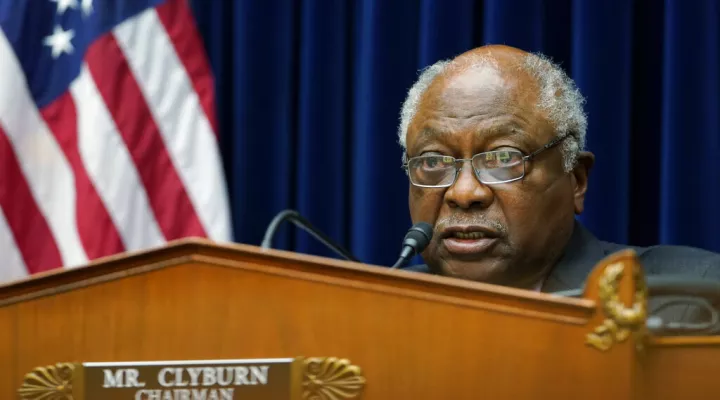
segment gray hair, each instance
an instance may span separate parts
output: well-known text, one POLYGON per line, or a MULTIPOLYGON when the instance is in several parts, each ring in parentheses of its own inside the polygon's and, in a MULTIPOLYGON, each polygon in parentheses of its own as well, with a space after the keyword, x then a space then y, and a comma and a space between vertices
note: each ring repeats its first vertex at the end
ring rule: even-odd
MULTIPOLYGON (((549 121, 554 127, 558 135, 569 133, 569 137, 563 141, 561 150, 563 154, 565 171, 571 171, 575 166, 578 154, 584 147, 586 142, 587 118, 583 108, 585 100, 573 81, 560 67, 544 55, 535 53, 526 55, 519 67, 537 82, 539 90, 539 98, 537 107, 545 111, 549 121)), ((407 147, 406 138, 408 127, 415 115, 421 98, 436 77, 454 67, 467 67, 467 65, 457 66, 453 60, 441 60, 421 71, 418 79, 411 87, 401 109, 399 131, 398 130, 399 142, 403 149, 403 160, 405 160, 407 147)), ((486 59, 472 61, 484 67, 498 68, 494 61, 486 59)))

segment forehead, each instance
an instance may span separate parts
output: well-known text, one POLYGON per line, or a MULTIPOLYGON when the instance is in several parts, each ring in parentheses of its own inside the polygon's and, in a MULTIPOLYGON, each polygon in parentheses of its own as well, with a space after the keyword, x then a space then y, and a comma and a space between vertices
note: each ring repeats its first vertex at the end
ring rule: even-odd
POLYGON ((545 116, 537 110, 538 91, 535 83, 528 75, 504 72, 492 66, 481 65, 447 73, 436 78, 421 97, 416 114, 410 124, 407 140, 409 145, 418 133, 432 131, 452 132, 469 130, 475 132, 481 132, 488 129, 496 130, 504 125, 520 128, 530 134, 538 134, 547 123, 545 116))
POLYGON ((479 64, 479 65, 467 67, 457 72, 452 71, 436 80, 429 88, 428 92, 430 93, 434 90, 438 91, 441 97, 447 97, 451 99, 453 95, 459 96, 471 94, 481 94, 490 91, 495 92, 503 90, 506 86, 510 84, 510 80, 503 76, 497 67, 487 64, 479 64))

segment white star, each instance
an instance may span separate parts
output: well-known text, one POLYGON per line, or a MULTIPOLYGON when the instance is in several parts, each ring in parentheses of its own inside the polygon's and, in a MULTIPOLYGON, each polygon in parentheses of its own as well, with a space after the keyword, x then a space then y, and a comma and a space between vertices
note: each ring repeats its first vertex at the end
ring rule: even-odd
POLYGON ((82 0, 81 6, 83 13, 84 16, 89 16, 93 11, 93 0, 82 0))
POLYGON ((49 1, 57 3, 57 13, 61 15, 69 8, 71 8, 76 9, 78 4, 77 5, 77 0, 51 0, 49 1))
POLYGON ((43 42, 46 46, 50 46, 52 50, 52 55, 56 60, 63 52, 69 54, 73 52, 74 48, 71 42, 75 34, 73 30, 64 31, 60 25, 56 25, 53 34, 46 37, 43 42))

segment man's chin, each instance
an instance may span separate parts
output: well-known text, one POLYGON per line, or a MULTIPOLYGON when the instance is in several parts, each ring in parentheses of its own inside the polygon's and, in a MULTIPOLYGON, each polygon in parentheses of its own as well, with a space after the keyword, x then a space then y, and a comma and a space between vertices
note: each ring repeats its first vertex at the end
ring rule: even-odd
POLYGON ((452 258, 446 259, 440 261, 440 274, 450 277, 460 279, 493 284, 500 284, 503 280, 506 271, 505 264, 495 259, 473 260, 465 260, 452 258))

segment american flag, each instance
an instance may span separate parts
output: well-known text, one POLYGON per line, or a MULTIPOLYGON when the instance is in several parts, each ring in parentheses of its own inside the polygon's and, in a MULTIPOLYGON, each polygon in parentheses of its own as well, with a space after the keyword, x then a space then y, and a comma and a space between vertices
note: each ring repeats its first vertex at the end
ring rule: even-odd
POLYGON ((220 241, 231 240, 229 208, 217 137, 212 76, 187 0, 1 0, 0 5, 0 281, 9 281, 58 267, 71 268, 102 256, 160 246, 168 241, 193 235, 220 241))

